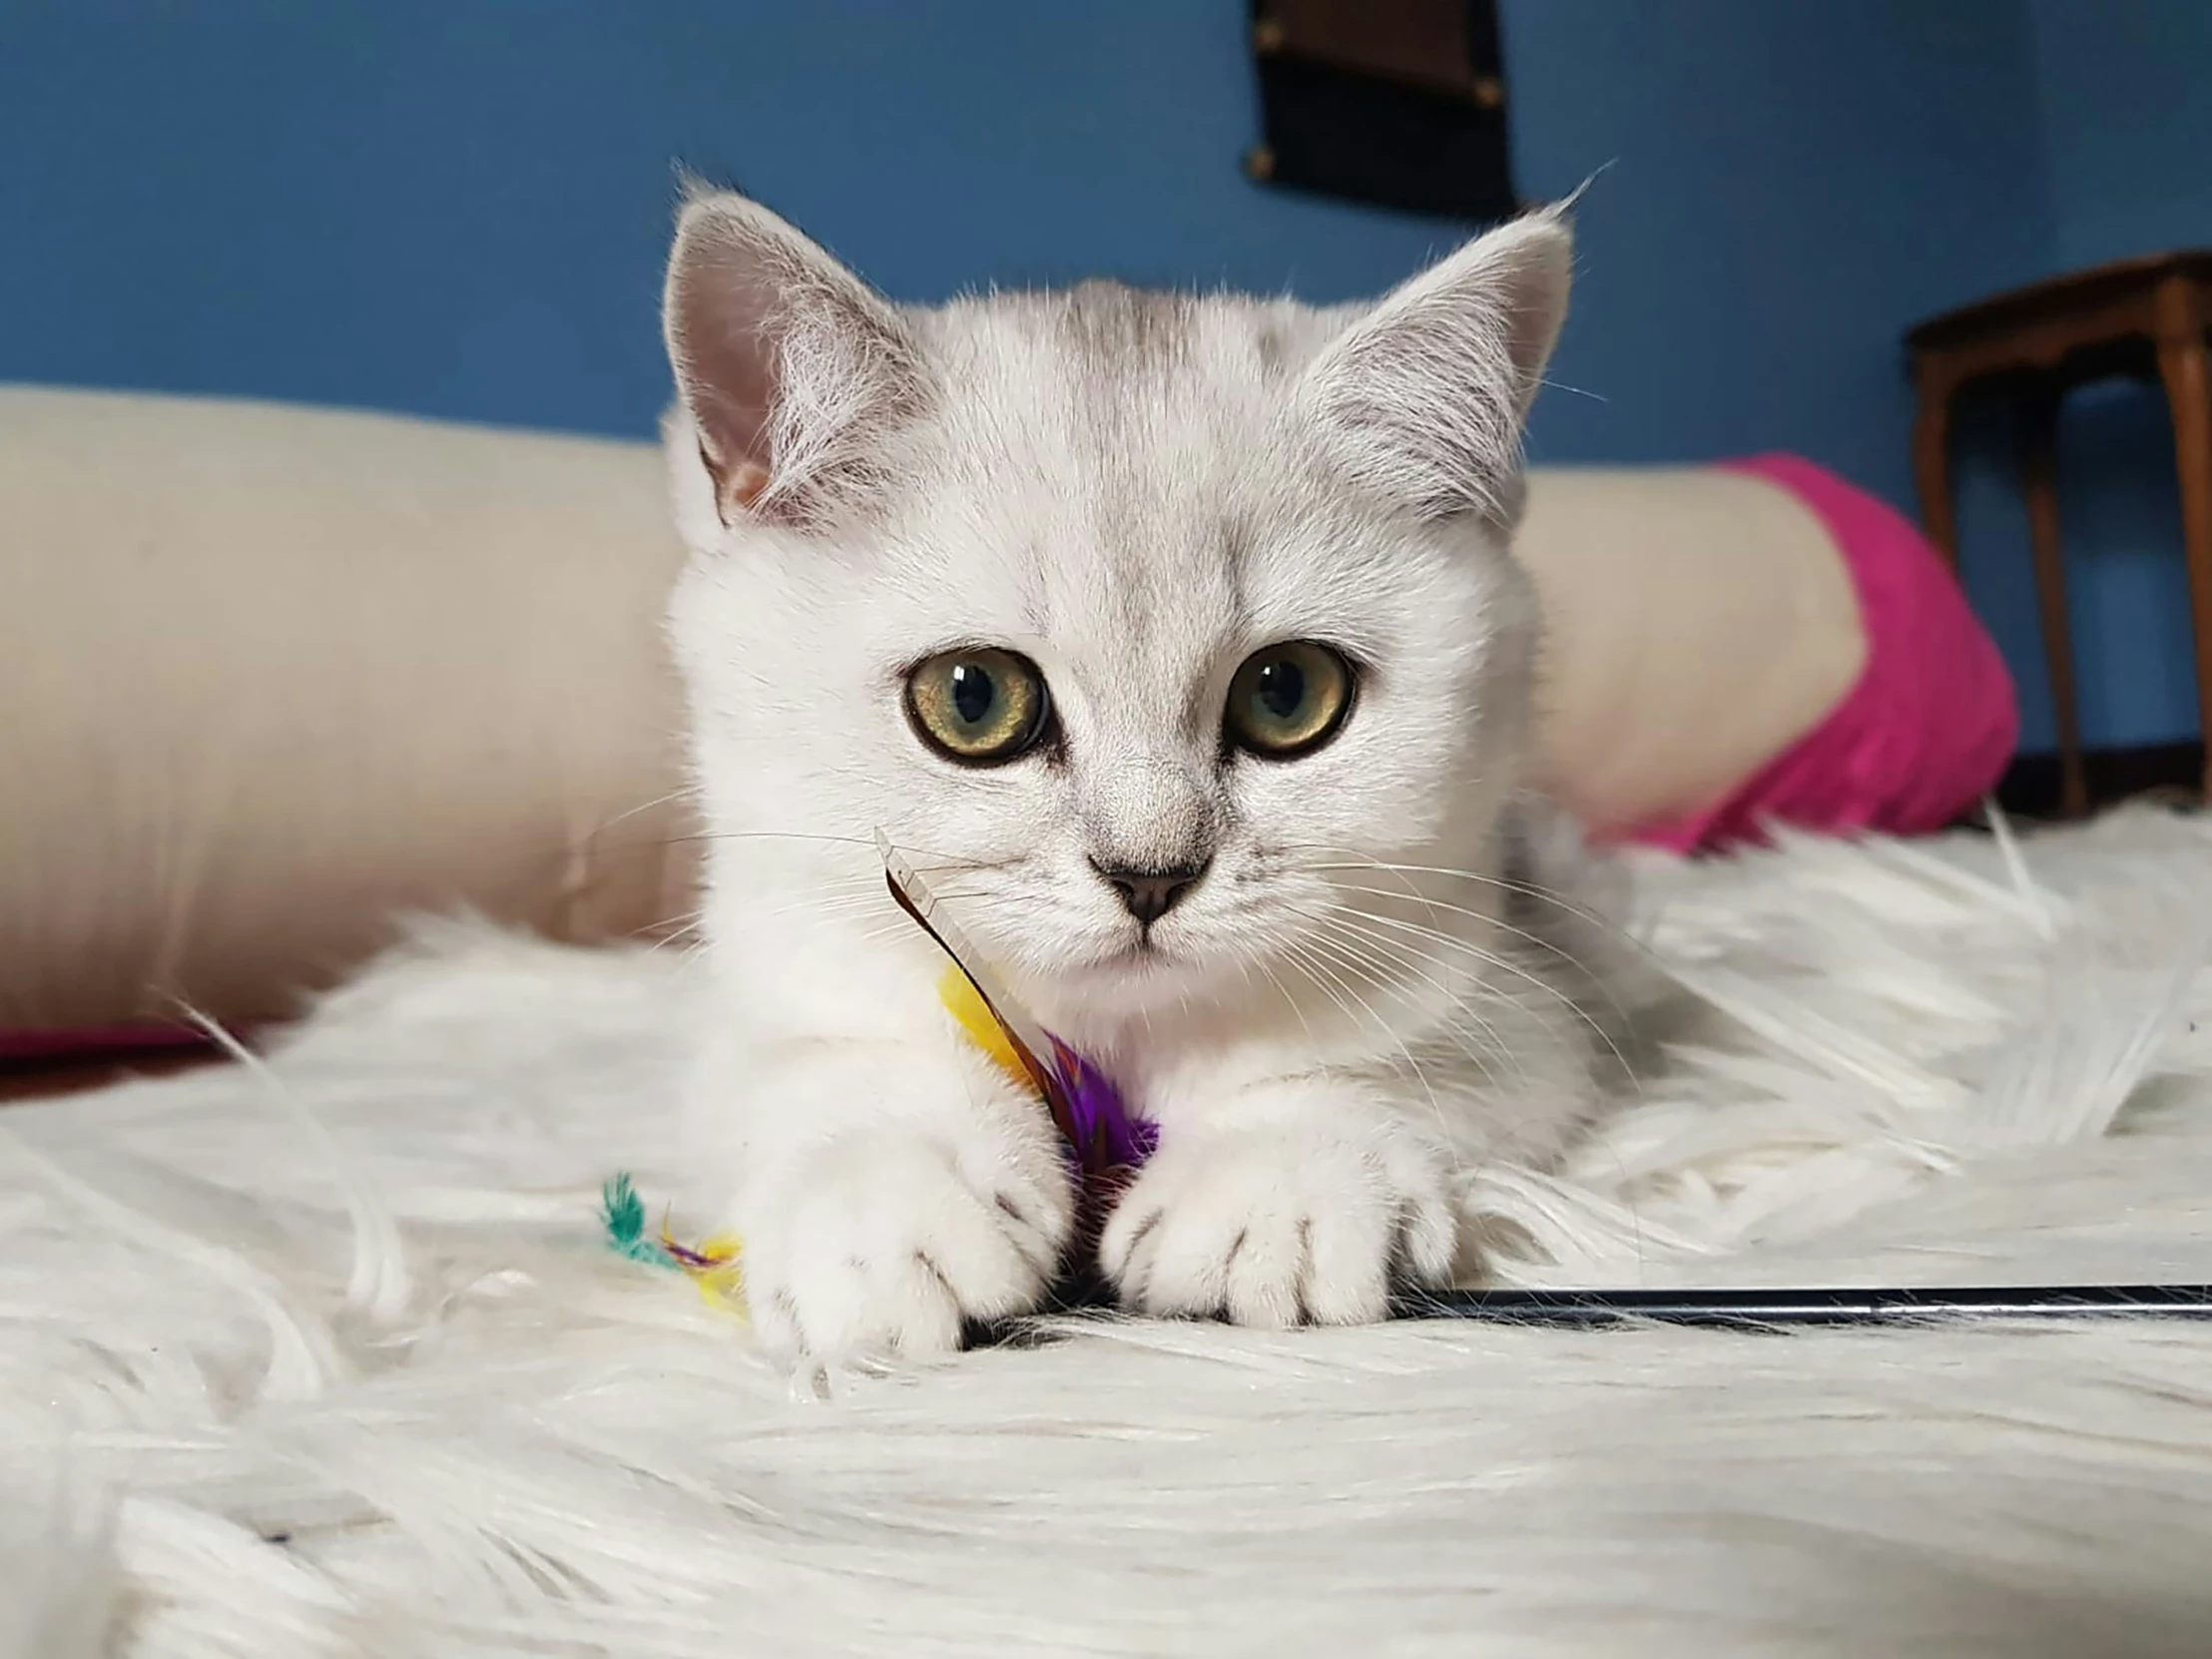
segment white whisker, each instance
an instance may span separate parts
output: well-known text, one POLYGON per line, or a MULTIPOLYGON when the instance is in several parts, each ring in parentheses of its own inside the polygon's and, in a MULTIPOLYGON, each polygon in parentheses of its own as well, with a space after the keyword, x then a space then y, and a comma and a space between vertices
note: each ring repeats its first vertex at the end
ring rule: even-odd
MULTIPOLYGON (((1512 974, 1560 1005, 1582 1022, 1607 1049, 1624 1074, 1632 1069, 1614 1038, 1599 1021, 1570 994, 1509 959, 1445 932, 1362 910, 1351 912, 1370 922, 1402 929, 1423 938, 1467 952, 1487 965, 1512 974)), ((1621 1011, 1615 1001, 1615 1012, 1621 1011)))
MULTIPOLYGON (((1525 1081, 1525 1071, 1503 1036, 1463 995, 1464 986, 1454 986, 1423 971, 1425 966, 1449 967, 1440 957, 1417 962, 1409 951, 1392 940, 1370 942, 1341 927, 1340 916, 1297 911, 1306 920, 1329 931, 1329 935, 1338 950, 1360 949, 1378 976, 1380 988, 1408 1005, 1434 1015, 1393 980, 1410 972, 1451 1000, 1451 1011, 1473 1023, 1489 1044, 1489 1055, 1507 1062, 1525 1081)), ((1447 1023, 1437 1026, 1436 1033, 1481 1070, 1486 1080, 1495 1081, 1484 1053, 1469 1045, 1459 1032, 1447 1023)))

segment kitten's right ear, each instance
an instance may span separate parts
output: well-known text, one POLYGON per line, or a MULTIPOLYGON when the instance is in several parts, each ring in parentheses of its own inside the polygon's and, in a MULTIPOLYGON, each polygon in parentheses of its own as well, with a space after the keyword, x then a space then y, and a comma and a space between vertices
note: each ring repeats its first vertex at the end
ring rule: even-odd
POLYGON ((927 387, 919 353, 897 309, 816 244, 769 211, 734 193, 695 194, 681 215, 667 276, 663 323, 669 354, 726 525, 746 516, 800 526, 826 522, 858 502, 881 477, 876 459, 880 439, 923 407, 927 387))
POLYGON ((1357 472, 1382 491, 1432 517, 1473 510, 1501 520, 1509 515, 1519 467, 1521 428, 1565 313, 1571 267, 1571 237, 1564 204, 1521 217, 1487 233, 1393 290, 1325 345, 1305 374, 1314 405, 1344 444, 1357 472))

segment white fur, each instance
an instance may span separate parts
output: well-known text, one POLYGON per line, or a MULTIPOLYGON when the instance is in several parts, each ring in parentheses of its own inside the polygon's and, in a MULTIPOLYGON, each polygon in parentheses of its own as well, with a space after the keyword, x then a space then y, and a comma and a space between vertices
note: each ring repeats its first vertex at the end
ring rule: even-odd
POLYGON ((1107 1229, 1101 1257, 1128 1304, 1270 1325, 1379 1318, 1391 1268, 1434 1282, 1454 1263, 1448 1183, 1494 1156, 1547 1157, 1595 1107, 1596 1024, 1556 925, 1571 914, 1499 879, 1514 855, 1534 618, 1526 582, 1501 549, 1521 420, 1565 306, 1567 233, 1540 214, 1481 239, 1373 307, 1318 314, 1291 303, 1135 294, 1106 284, 900 313, 756 204, 710 196, 687 209, 670 272, 669 332, 685 400, 669 426, 680 521, 695 553, 671 606, 710 859, 701 943, 718 992, 690 1087, 701 1179, 755 1246, 763 1326, 777 1340, 823 1352, 950 1345, 963 1318, 1024 1310, 1044 1291, 1070 1225, 1065 1175, 1029 1099, 966 1049, 936 1001, 934 948, 888 906, 869 842, 879 826, 915 860, 1035 1014, 1109 1071, 1163 1142, 1107 1229), (986 771, 950 765, 916 739, 900 709, 904 670, 959 645, 1011 648, 1042 668, 1064 737, 1057 751, 986 771), (1355 712, 1335 742, 1290 763, 1226 754, 1221 734, 1228 681, 1251 651, 1298 638, 1330 642, 1364 665, 1355 712), (1092 867, 1199 864, 1210 871, 1139 949, 1140 929, 1092 867))
MULTIPOLYGON (((257 1076, 228 1068, 0 1114, 0 1659, 718 1659, 880 1652, 1339 1656, 1382 1652, 1561 1659, 1652 1653, 1735 1659, 2037 1659, 2200 1654, 2212 1622, 2212 1329, 2133 1323, 1756 1337, 1660 1330, 1586 1334, 1415 1325, 1275 1335, 1194 1324, 1074 1326, 1055 1344, 848 1380, 822 1402, 677 1279, 610 1259, 594 1234, 597 1183, 629 1167, 656 1201, 684 1169, 672 1091, 698 988, 674 952, 595 954, 449 931, 341 993, 257 1076)), ((1795 842, 1772 856, 1646 871, 1637 931, 1739 1017, 1671 1061, 1556 1177, 1494 1164, 1454 1191, 1508 1279, 1612 1283, 2212 1281, 2211 827, 2144 815, 2028 841, 2022 880, 1977 836, 1913 846, 1795 842)))

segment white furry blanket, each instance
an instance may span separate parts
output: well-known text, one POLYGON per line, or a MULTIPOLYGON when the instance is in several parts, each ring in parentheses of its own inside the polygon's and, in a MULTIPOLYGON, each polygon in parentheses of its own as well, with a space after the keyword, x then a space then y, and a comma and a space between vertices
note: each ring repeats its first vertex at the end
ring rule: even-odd
MULTIPOLYGON (((664 1191, 667 1035, 679 966, 666 956, 579 953, 448 930, 333 999, 263 1070, 228 1069, 0 1114, 0 1655, 678 1655, 899 1653, 2125 1655, 2212 1653, 2212 1328, 2151 1322, 1762 1336, 1648 1329, 1577 1335, 1453 1324, 1260 1338, 1215 1328, 1114 1325, 924 1370, 796 1387, 681 1282, 605 1255, 592 1208, 600 1179, 624 1166, 664 1191)), ((2212 909, 2212 828, 2145 814, 2007 848, 1978 837, 1910 846, 1797 842, 1771 856, 1647 872, 1645 932, 1686 981, 1739 1022, 1672 1066, 1563 1181, 1491 1173, 1466 1198, 1555 1264, 1508 1263, 1514 1278, 1649 1284, 2212 1279, 2212 978, 2200 972, 2212 909)))

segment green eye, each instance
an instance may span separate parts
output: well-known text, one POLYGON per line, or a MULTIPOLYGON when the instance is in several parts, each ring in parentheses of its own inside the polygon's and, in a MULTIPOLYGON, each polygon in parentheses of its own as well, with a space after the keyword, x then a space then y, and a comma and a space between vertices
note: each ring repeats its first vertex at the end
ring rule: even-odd
POLYGON ((1337 733, 1350 709, 1355 679, 1350 664, 1334 650, 1314 642, 1294 641, 1264 648, 1247 659, 1232 680, 1226 712, 1226 736, 1239 748, 1268 759, 1289 759, 1316 749, 1337 733))
POLYGON ((1034 665, 1012 652, 987 648, 944 653, 921 662, 908 676, 904 703, 914 728, 927 744, 949 759, 968 764, 997 764, 1012 760, 1035 745, 1049 727, 1050 703, 1045 683, 1034 665))

